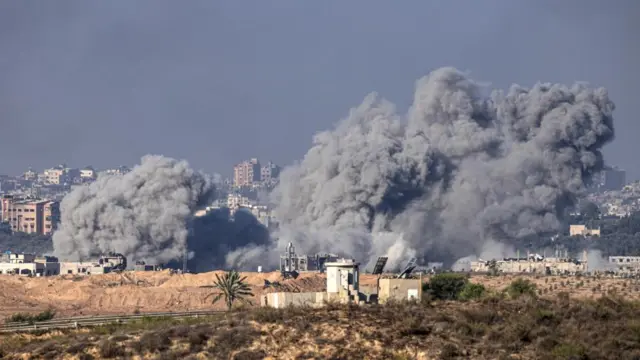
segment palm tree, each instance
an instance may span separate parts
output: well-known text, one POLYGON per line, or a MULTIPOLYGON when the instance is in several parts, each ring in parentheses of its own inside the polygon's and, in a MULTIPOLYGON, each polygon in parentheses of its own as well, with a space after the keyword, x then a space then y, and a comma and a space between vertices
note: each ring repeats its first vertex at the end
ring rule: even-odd
POLYGON ((253 297, 254 295, 249 286, 245 281, 247 276, 241 278, 239 273, 236 271, 230 271, 221 277, 216 274, 216 280, 213 285, 200 286, 203 288, 214 288, 219 290, 219 292, 209 294, 205 299, 211 296, 214 296, 211 304, 214 304, 224 297, 228 309, 230 310, 236 300, 243 303, 251 305, 251 301, 245 298, 249 296, 253 297))

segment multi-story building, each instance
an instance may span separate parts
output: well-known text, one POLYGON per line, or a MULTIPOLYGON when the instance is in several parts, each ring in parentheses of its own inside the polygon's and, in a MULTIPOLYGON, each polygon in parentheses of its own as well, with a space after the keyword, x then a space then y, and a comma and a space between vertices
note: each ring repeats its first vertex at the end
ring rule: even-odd
POLYGON ((109 175, 123 175, 130 172, 132 170, 126 166, 118 166, 120 167, 105 170, 104 173, 105 173, 109 175))
POLYGON ((586 225, 574 224, 570 225, 570 226, 569 233, 570 231, 570 236, 600 236, 601 232, 599 228, 598 229, 594 229, 586 228, 588 227, 586 225))
POLYGON ((261 177, 260 179, 263 184, 267 185, 271 184, 279 177, 280 171, 280 167, 270 161, 265 165, 261 167, 261 177))
POLYGON ((59 202, 48 200, 19 198, 11 195, 7 195, 2 198, 2 221, 8 223, 12 231, 17 231, 45 235, 50 235, 55 230, 60 219, 59 202))
POLYGON ((63 164, 58 166, 44 170, 43 177, 45 183, 57 185, 63 184, 65 181, 65 167, 63 164))
POLYGON ((227 198, 227 202, 226 206, 233 212, 239 208, 242 207, 247 207, 247 208, 252 206, 255 204, 247 197, 243 196, 239 194, 228 194, 227 198))
POLYGON ((90 166, 88 166, 80 170, 80 177, 83 182, 95 180, 97 176, 97 175, 96 171, 90 166))
POLYGON ((23 174, 23 179, 25 180, 34 181, 38 179, 38 174, 34 171, 31 169, 30 169, 23 174))
POLYGON ((234 187, 240 187, 251 186, 260 181, 261 171, 261 167, 259 162, 257 158, 253 158, 253 159, 243 162, 234 166, 234 181, 233 183, 234 187))

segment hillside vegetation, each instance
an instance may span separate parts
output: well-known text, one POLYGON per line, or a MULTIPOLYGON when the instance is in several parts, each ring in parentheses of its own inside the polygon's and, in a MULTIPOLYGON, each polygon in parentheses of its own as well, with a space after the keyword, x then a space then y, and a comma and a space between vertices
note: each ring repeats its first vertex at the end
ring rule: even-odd
POLYGON ((214 317, 187 320, 147 319, 134 323, 96 328, 25 335, 16 334, 0 338, 0 354, 8 359, 29 358, 101 359, 106 358, 207 359, 441 359, 638 359, 640 353, 640 303, 623 299, 617 295, 606 295, 596 299, 572 299, 567 292, 549 299, 536 296, 535 284, 520 278, 501 291, 487 291, 459 278, 436 281, 426 285, 427 299, 420 303, 396 303, 364 306, 327 304, 322 308, 293 307, 285 309, 257 308, 242 308, 214 317), (436 300, 445 296, 451 300, 436 300), (449 280, 450 285, 440 286, 449 280))

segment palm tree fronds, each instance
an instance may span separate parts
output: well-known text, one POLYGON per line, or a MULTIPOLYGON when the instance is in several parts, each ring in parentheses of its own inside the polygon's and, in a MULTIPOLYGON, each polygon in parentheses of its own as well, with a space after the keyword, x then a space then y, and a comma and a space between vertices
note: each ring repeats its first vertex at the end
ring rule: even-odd
POLYGON ((210 294, 204 299, 206 299, 210 296, 215 296, 212 302, 213 305, 223 297, 225 298, 225 303, 230 310, 235 300, 247 304, 252 304, 252 302, 245 297, 253 297, 254 295, 251 290, 251 288, 246 282, 247 276, 240 277, 239 273, 235 271, 230 271, 221 276, 215 273, 216 279, 212 285, 199 286, 202 288, 214 288, 219 290, 220 292, 210 294))

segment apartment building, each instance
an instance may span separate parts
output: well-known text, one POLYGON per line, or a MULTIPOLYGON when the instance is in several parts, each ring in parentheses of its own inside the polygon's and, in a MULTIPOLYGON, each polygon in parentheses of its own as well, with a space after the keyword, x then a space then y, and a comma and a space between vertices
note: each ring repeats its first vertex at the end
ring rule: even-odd
POLYGON ((253 158, 253 159, 240 163, 234 166, 234 177, 233 186, 238 187, 251 186, 260 181, 261 173, 261 168, 260 163, 257 158, 253 158))
POLYGON ((82 181, 90 181, 96 179, 97 175, 97 172, 91 167, 86 167, 82 169, 81 169, 79 174, 82 181))
POLYGON ((2 221, 8 223, 12 231, 18 231, 33 234, 50 235, 55 230, 60 219, 59 203, 56 201, 36 199, 26 199, 7 195, 2 198, 2 221))
POLYGON ((38 173, 31 169, 30 169, 24 173, 22 177, 25 180, 31 181, 35 181, 38 180, 38 173))
POLYGON ((601 232, 599 228, 597 229, 590 229, 585 225, 581 225, 574 224, 570 225, 570 236, 600 236, 601 232))
POLYGON ((65 183, 65 168, 62 166, 58 166, 50 169, 45 169, 43 173, 44 181, 49 184, 59 185, 65 183))
POLYGON ((260 177, 262 182, 266 184, 270 184, 274 182, 279 176, 280 172, 280 167, 270 161, 265 165, 261 167, 261 175, 260 177))

